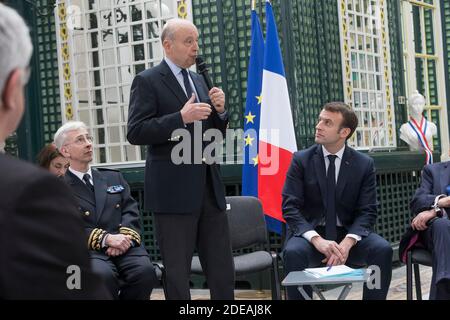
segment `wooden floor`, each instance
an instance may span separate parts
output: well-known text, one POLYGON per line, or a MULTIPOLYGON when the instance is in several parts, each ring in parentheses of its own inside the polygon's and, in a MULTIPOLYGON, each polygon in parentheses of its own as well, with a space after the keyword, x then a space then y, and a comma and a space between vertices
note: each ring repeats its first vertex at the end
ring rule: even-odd
MULTIPOLYGON (((391 285, 388 294, 388 300, 406 300, 406 267, 402 266, 393 270, 391 285)), ((271 294, 269 290, 262 291, 250 290, 235 290, 235 298, 238 300, 271 300, 271 294)), ((431 267, 420 266, 422 290, 423 300, 428 299, 431 277, 432 276, 431 267)), ((210 299, 209 292, 208 290, 196 289, 191 289, 191 295, 193 300, 206 300, 210 299)), ((360 300, 362 297, 362 284, 355 284, 347 297, 347 300, 360 300)), ((336 300, 343 287, 339 287, 332 290, 323 292, 323 294, 327 299, 336 300)), ((151 296, 151 300, 164 300, 164 295, 161 289, 155 289, 151 296)), ((319 299, 316 295, 314 299, 319 299)))

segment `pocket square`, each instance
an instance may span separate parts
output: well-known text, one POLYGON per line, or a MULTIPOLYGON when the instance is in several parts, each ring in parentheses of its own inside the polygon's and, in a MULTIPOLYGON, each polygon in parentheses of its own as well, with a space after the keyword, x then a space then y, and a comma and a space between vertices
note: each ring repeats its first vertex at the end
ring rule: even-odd
POLYGON ((114 185, 116 186, 111 186, 107 188, 107 193, 113 194, 122 192, 125 188, 121 185, 114 185))

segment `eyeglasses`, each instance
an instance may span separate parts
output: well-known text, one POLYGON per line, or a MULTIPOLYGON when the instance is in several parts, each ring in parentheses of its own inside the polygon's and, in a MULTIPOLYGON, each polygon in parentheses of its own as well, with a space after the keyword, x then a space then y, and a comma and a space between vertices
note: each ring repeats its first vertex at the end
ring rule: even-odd
POLYGON ((86 143, 92 143, 93 141, 93 137, 90 135, 87 135, 83 136, 79 136, 72 142, 66 144, 66 145, 71 144, 82 145, 86 143))

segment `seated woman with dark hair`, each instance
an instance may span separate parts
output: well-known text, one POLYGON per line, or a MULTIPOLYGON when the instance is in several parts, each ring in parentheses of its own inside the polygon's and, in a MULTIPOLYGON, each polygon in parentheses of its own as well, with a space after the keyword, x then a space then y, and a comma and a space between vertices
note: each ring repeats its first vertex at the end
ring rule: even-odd
POLYGON ((55 145, 56 144, 50 143, 52 144, 48 144, 42 148, 37 157, 38 165, 48 170, 52 173, 59 177, 64 176, 69 166, 69 160, 64 157, 58 150, 55 145))

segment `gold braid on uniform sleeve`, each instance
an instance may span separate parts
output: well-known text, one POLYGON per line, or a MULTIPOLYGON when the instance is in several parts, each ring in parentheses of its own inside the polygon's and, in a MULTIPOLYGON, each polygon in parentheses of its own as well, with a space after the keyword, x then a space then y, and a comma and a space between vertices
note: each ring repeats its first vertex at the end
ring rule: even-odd
POLYGON ((93 229, 89 237, 88 242, 88 249, 98 251, 100 251, 102 247, 101 248, 102 241, 104 237, 107 233, 105 230, 98 228, 94 228, 96 229, 93 229))
POLYGON ((139 234, 134 230, 126 227, 120 227, 119 232, 122 234, 131 236, 132 240, 136 242, 139 246, 141 243, 141 238, 139 234))

